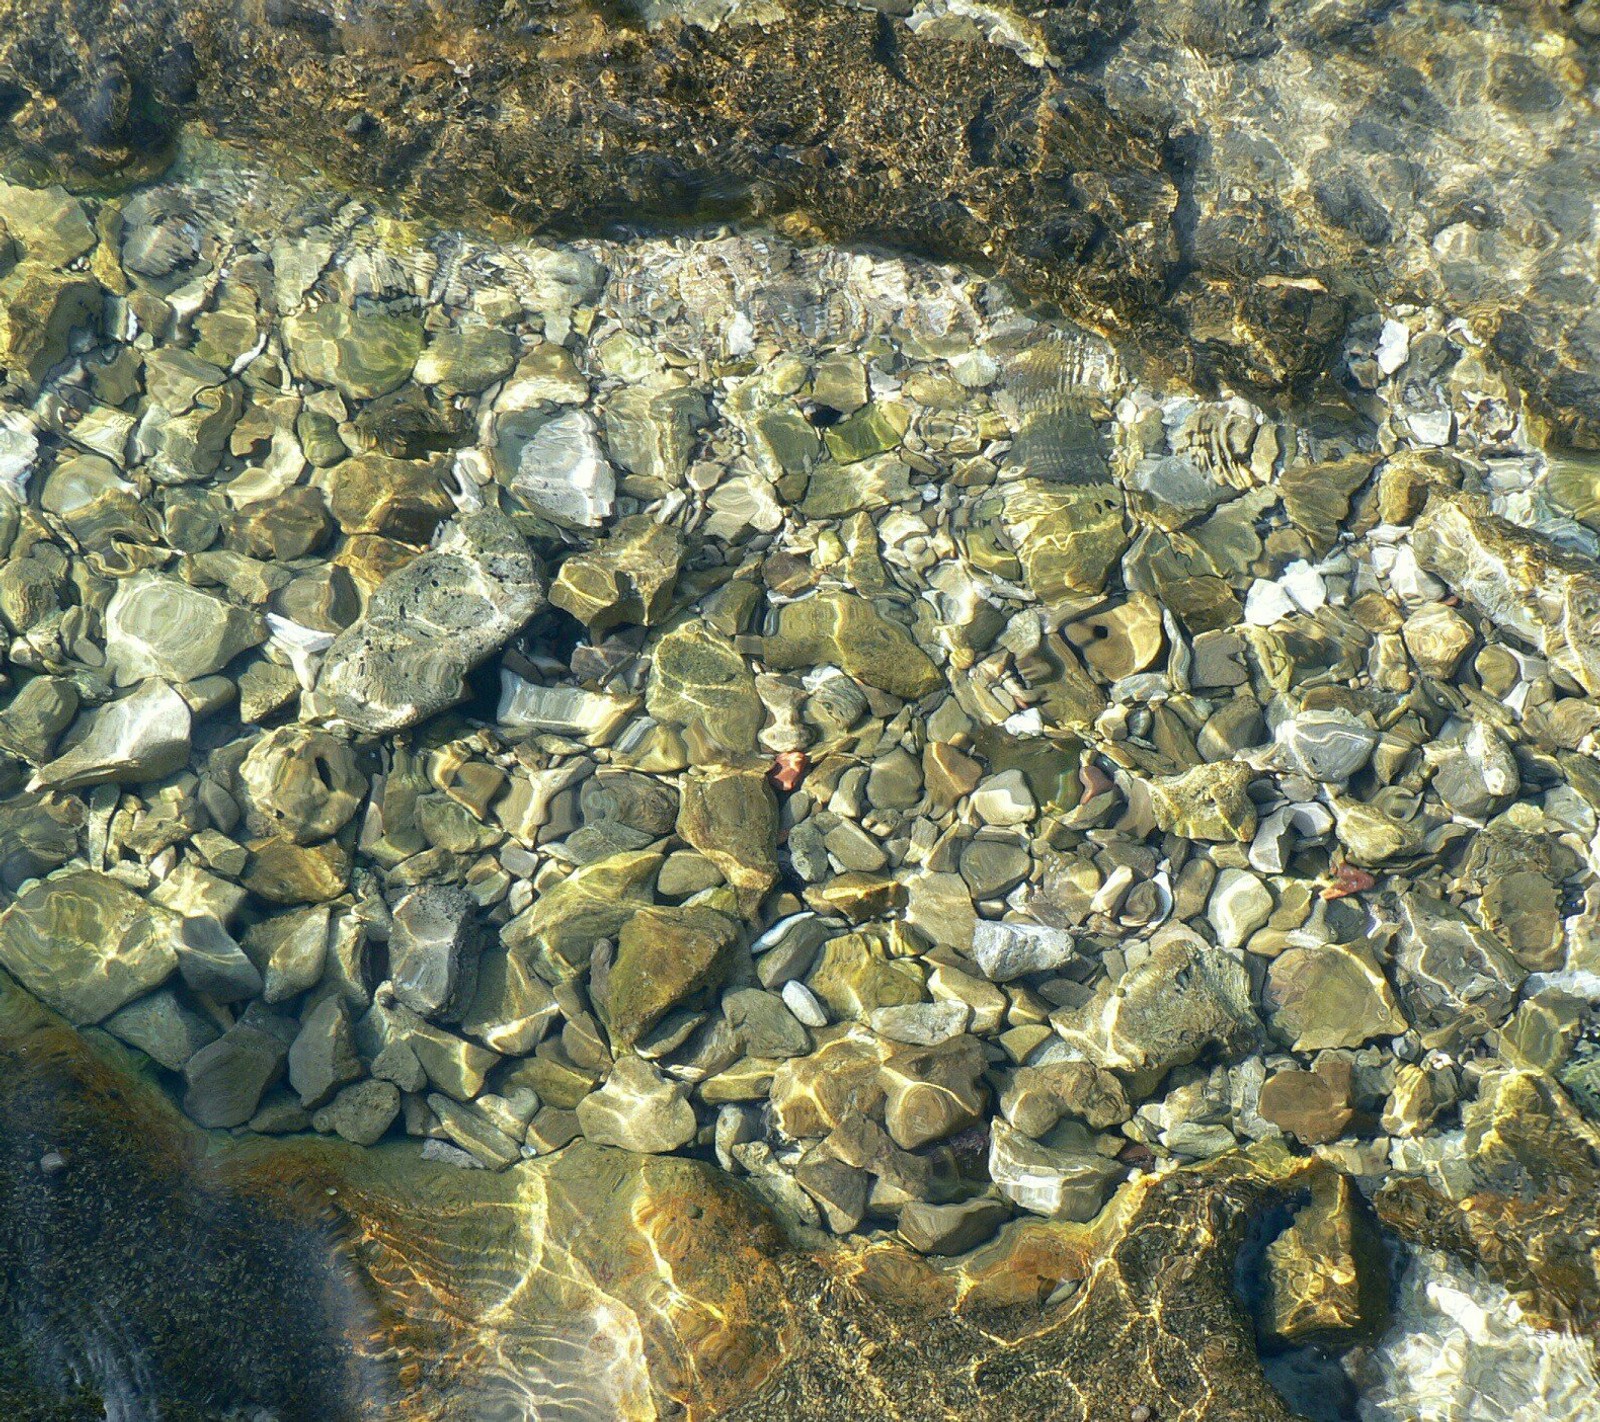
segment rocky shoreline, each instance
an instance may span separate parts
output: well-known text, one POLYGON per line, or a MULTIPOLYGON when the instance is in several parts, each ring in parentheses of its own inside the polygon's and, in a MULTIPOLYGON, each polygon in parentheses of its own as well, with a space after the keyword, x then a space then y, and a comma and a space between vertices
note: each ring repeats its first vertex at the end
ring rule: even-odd
MULTIPOLYGON (((569 1175, 574 1218, 593 1179, 670 1181, 668 1214, 707 1191, 751 1228, 797 1336, 771 1374, 745 1359, 713 1393, 640 1364, 636 1414, 778 1417, 946 1414, 1288 1417, 1255 1355, 1321 1355, 1399 1396, 1404 1373, 1382 1240, 1447 1251, 1481 1269, 1532 1325, 1591 1329, 1600 1306, 1591 1190, 1600 1171, 1597 907, 1597 464, 1544 451, 1485 333, 1425 299, 1344 313, 1309 393, 1194 389, 1172 361, 1034 309, 1005 284, 930 261, 793 242, 770 230, 555 242, 464 235, 197 144, 165 180, 109 197, 0 185, 0 610, 7 682, 0 689, 0 968, 103 1051, 126 1051, 199 1127, 359 1161, 312 1133, 499 1194, 569 1175), (953 1308, 986 1258, 1034 1315, 1024 1347, 896 1311, 921 1286, 953 1308), (1276 1201, 1252 1315, 1229 1291, 1239 1241, 1276 1201), (1015 1251, 1056 1251, 1048 1290, 1015 1251), (1162 1319, 1168 1288, 1188 1299, 1188 1323, 1162 1319)), ((31 1181, 84 1162, 32 1131, 10 1166, 31 1181)))

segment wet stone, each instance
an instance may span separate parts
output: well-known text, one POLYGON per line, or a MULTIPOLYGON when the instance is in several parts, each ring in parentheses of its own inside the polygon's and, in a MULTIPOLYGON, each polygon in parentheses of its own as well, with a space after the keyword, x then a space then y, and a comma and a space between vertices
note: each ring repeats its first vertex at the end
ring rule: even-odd
POLYGON ((1128 545, 1123 498, 1114 486, 1100 484, 1050 485, 1034 480, 1022 480, 1006 495, 1005 512, 1006 529, 1018 552, 1028 585, 1045 604, 1063 603, 1076 594, 1097 593, 1104 588, 1108 574, 1128 545))
POLYGON ((1298 1211, 1288 1229, 1268 1246, 1266 1264, 1265 1328, 1272 1336, 1289 1342, 1336 1338, 1376 1324, 1385 1309, 1386 1281, 1380 1246, 1354 1186, 1346 1176, 1330 1173, 1314 1182, 1311 1201, 1298 1211))
POLYGON ((596 1009, 614 1046, 630 1048, 670 1010, 705 990, 717 987, 736 963, 737 925, 724 914, 706 906, 694 905, 679 908, 653 907, 638 909, 621 925, 616 954, 607 973, 603 990, 595 990, 596 1009))
POLYGON ((551 418, 531 411, 502 418, 493 454, 498 477, 527 509, 558 524, 580 528, 598 528, 614 513, 616 499, 616 475, 599 439, 594 418, 585 410, 571 410, 551 418))
POLYGON ((1396 978, 1407 1015, 1428 1041, 1457 1043, 1477 1037, 1508 1016, 1525 973, 1494 936, 1476 925, 1463 912, 1420 893, 1406 893, 1399 900, 1401 931, 1396 956, 1396 978))
POLYGON ((1119 1077, 1084 1061, 1060 1061, 1021 1067, 1012 1073, 999 1100, 1000 1109, 1006 1120, 1024 1135, 1042 1139, 1064 1116, 1079 1118, 1096 1130, 1118 1125, 1130 1118, 1130 1104, 1119 1077))
POLYGON ((289 1081, 306 1109, 315 1108, 331 1097, 337 1088, 362 1074, 362 1066, 356 1052, 352 1027, 346 1007, 335 995, 324 998, 304 1014, 298 1034, 289 1048, 287 1063, 289 1081))
POLYGON ((811 1037, 780 995, 751 988, 729 991, 723 998, 722 1007, 724 1015, 749 1056, 768 1060, 803 1056, 811 1050, 811 1037))
POLYGON ((400 1113, 401 1097, 399 1089, 389 1081, 365 1080, 342 1088, 330 1103, 316 1112, 311 1121, 316 1130, 335 1134, 355 1145, 369 1146, 374 1144, 385 1135, 400 1113))
POLYGON ((1263 1117, 1306 1145, 1315 1145, 1338 1139, 1355 1116, 1350 1104, 1351 1070, 1349 1063, 1342 1058, 1329 1056, 1320 1058, 1313 1069, 1285 1068, 1268 1077, 1261 1090, 1258 1110, 1263 1117))
POLYGON ((1095 1218, 1123 1170, 1117 1163, 1096 1151, 1092 1137, 1082 1126, 1070 1122, 1052 1132, 1047 1143, 1034 1140, 1016 1131, 1003 1120, 992 1123, 988 1166, 990 1177, 1003 1195, 1021 1209, 1050 1219, 1085 1221, 1095 1218))
POLYGON ((395 458, 381 453, 368 452, 343 460, 321 480, 330 511, 344 534, 373 534, 414 544, 426 544, 455 511, 444 485, 445 472, 438 462, 395 458))
POLYGON ((666 632, 655 645, 652 675, 646 694, 646 708, 658 719, 699 734, 705 742, 730 756, 754 752, 756 736, 765 714, 756 690, 755 677, 730 640, 693 622, 684 622, 666 632))
POLYGON ((452 885, 426 885, 408 893, 394 906, 389 941, 389 966, 395 994, 401 1003, 424 1016, 449 1020, 458 1019, 474 999, 483 937, 473 899, 465 889, 452 885))
POLYGON ((282 1075, 290 1048, 279 1030, 269 1030, 242 1019, 214 1042, 195 1053, 183 1067, 187 1087, 183 1100, 184 1110, 197 1124, 209 1128, 228 1128, 245 1124, 255 1112, 265 1090, 282 1075))
POLYGON ((771 667, 782 669, 802 668, 834 664, 859 681, 906 700, 916 700, 943 685, 941 672, 900 623, 890 620, 868 599, 831 592, 822 592, 778 608, 776 630, 764 640, 764 658, 771 667))
POLYGON ((341 719, 370 735, 403 728, 455 704, 465 696, 465 674, 509 639, 544 602, 543 570, 513 526, 501 515, 484 511, 462 515, 453 521, 436 547, 385 580, 370 600, 365 616, 335 639, 321 668, 316 689, 341 719))
POLYGON ((1197 766, 1179 775, 1159 778, 1150 783, 1150 798, 1156 822, 1164 830, 1187 838, 1213 842, 1248 841, 1253 837, 1257 823, 1256 810, 1246 791, 1253 777, 1249 766, 1235 760, 1197 766))
POLYGON ((662 621, 670 610, 674 586, 684 552, 682 534, 675 528, 641 516, 618 521, 604 544, 589 552, 570 555, 562 564, 550 588, 550 602, 589 626, 591 636, 599 636, 618 624, 654 625, 662 621))
POLYGON ((1344 782, 1363 768, 1370 759, 1378 738, 1376 731, 1348 712, 1332 711, 1305 711, 1279 724, 1275 732, 1276 743, 1289 771, 1323 782, 1344 782))
POLYGON ((1248 974, 1242 964, 1180 928, 1157 936, 1146 959, 1114 984, 1105 981, 1083 1008, 1061 1008, 1051 1019, 1059 1036, 1095 1065, 1123 1076, 1134 1093, 1147 1093, 1174 1067, 1188 1064, 1213 1047, 1226 1057, 1252 1046, 1260 1026, 1252 1005, 1248 974))
POLYGON ((515 350, 513 338, 506 332, 488 326, 468 326, 435 334, 414 364, 414 377, 419 384, 439 387, 448 394, 479 393, 509 373, 514 365, 515 350))
POLYGON ((265 980, 238 943, 216 918, 189 915, 182 920, 176 944, 178 970, 188 987, 216 1002, 226 1004, 251 998, 262 992, 265 980))
POLYGON ((181 919, 170 911, 151 907, 114 878, 88 870, 71 870, 29 886, 0 916, 0 964, 39 998, 74 1023, 94 1023, 165 982, 178 967, 181 919))
POLYGON ((1027 974, 1056 971, 1070 964, 1076 956, 1073 938, 1066 931, 1041 924, 980 920, 975 927, 971 947, 972 954, 984 976, 993 982, 1007 982, 1027 974))
POLYGON ((980 1081, 987 1063, 980 1041, 964 1034, 930 1047, 900 1046, 890 1052, 882 1067, 880 1077, 885 1095, 885 1127, 892 1141, 903 1150, 915 1150, 945 1138, 981 1119, 988 1095, 980 1081))
POLYGON ((299 844, 313 844, 334 835, 353 818, 365 795, 368 783, 347 740, 299 725, 274 729, 255 740, 240 766, 238 774, 249 830, 258 837, 281 834, 299 844))
POLYGON ((934 1204, 917 1201, 910 1202, 899 1212, 896 1230, 908 1245, 919 1253, 937 1255, 961 1255, 987 1241, 1010 1214, 1002 1202, 981 1198, 949 1204, 934 1204))
POLYGON ((284 326, 293 365, 306 378, 337 389, 346 397, 370 400, 395 390, 410 377, 423 348, 423 333, 420 321, 415 316, 374 312, 362 313, 335 302, 325 303, 306 315, 288 318, 284 326))
POLYGON ((585 1137, 595 1143, 648 1153, 674 1151, 692 1139, 696 1130, 695 1112, 682 1085, 670 1082, 640 1057, 626 1055, 619 1058, 601 1088, 578 1103, 576 1119, 585 1137))
POLYGON ((106 783, 125 783, 159 778, 180 768, 188 758, 193 717, 187 702, 169 684, 157 679, 148 679, 131 692, 79 716, 85 718, 86 731, 62 754, 38 768, 29 783, 30 788, 50 787, 65 790, 106 783))
POLYGON ((1357 1047, 1376 1037, 1398 1035, 1409 1026, 1383 973, 1361 945, 1327 944, 1318 947, 1292 947, 1273 960, 1269 970, 1264 1002, 1274 1031, 1298 1052, 1357 1047))
POLYGON ((147 677, 159 677, 171 682, 188 682, 220 670, 241 652, 266 640, 266 628, 259 616, 173 579, 154 574, 138 574, 120 581, 106 613, 107 653, 120 685, 130 685, 147 677))
POLYGON ((500 935, 510 953, 525 959, 552 986, 571 981, 585 970, 598 940, 614 937, 636 912, 651 903, 654 879, 662 857, 649 852, 625 852, 584 866, 540 895, 529 908, 505 925, 500 935))
POLYGON ((214 1042, 220 1034, 218 1028, 170 988, 163 988, 135 1000, 105 1018, 100 1025, 115 1037, 145 1053, 169 1071, 180 1071, 195 1053, 214 1042))

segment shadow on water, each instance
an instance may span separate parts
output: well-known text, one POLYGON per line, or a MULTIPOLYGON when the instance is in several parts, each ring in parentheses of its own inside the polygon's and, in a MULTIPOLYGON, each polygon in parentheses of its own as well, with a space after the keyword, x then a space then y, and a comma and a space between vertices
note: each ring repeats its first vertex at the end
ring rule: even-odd
POLYGON ((385 1400, 400 1392, 382 1362, 362 1355, 360 1341, 372 1335, 377 1313, 342 1256, 327 1198, 312 1179, 241 1182, 239 1164, 212 1162, 176 1124, 151 1111, 148 1094, 59 1029, 46 1026, 18 1037, 0 1032, 0 1415, 25 1419, 109 1418, 121 1422, 211 1418, 328 1419, 385 1414, 385 1400))

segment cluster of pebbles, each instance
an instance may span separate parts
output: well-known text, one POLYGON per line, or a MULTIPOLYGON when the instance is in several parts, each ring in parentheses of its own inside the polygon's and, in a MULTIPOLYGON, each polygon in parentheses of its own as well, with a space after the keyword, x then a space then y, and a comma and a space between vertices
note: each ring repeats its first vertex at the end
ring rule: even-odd
POLYGON ((927 1253, 963 1252, 1017 1214, 1089 1221, 1124 1180, 1276 1139, 1339 1170, 1271 1247, 1273 1330, 1291 1340, 1361 1323, 1363 1196, 1414 1177, 1455 1201, 1528 1165, 1500 1136, 1506 1113, 1541 1112, 1546 1137, 1591 1141, 1600 1094, 1596 727, 1600 727, 1600 466, 1545 458, 1472 329, 1423 306, 1360 315, 1320 387, 1289 408, 1191 392, 1101 338, 1024 310, 1002 286, 921 262, 743 236, 505 245, 411 227, 352 200, 219 168, 112 200, 0 185, 0 890, 0 966, 71 1022, 142 1052, 206 1128, 420 1137, 426 1154, 497 1170, 583 1138, 636 1151, 712 1155, 799 1227, 891 1232, 927 1253))

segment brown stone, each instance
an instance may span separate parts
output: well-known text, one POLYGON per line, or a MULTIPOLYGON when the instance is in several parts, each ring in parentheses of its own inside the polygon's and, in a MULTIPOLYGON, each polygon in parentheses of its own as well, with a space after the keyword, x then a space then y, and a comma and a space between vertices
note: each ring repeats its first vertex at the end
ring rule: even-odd
POLYGON ((1333 1141, 1343 1134, 1354 1115, 1349 1101, 1352 1074, 1349 1062, 1338 1056, 1323 1056, 1311 1071, 1288 1067, 1266 1079, 1261 1091, 1258 1110, 1263 1117, 1295 1137, 1305 1146, 1333 1141))

